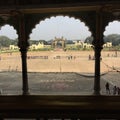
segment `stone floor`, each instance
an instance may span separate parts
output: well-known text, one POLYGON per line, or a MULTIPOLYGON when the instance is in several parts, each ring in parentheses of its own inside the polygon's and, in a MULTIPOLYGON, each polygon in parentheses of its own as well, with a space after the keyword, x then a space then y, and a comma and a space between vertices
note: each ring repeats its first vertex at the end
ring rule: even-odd
MULTIPOLYGON (((94 82, 94 78, 93 74, 87 74, 70 72, 62 73, 58 72, 50 73, 42 73, 32 72, 28 74, 29 90, 30 94, 42 95, 46 95, 50 94, 55 95, 89 95, 93 94, 94 82)), ((22 94, 22 76, 21 72, 0 72, 0 86, 1 94, 3 95, 22 94)), ((120 81, 119 80, 120 74, 116 72, 108 72, 110 73, 102 74, 101 77, 101 83, 100 81, 101 87, 101 94, 106 94, 105 87, 105 83, 108 82, 110 83, 110 88, 112 93, 113 86, 116 85, 120 85, 120 81)))

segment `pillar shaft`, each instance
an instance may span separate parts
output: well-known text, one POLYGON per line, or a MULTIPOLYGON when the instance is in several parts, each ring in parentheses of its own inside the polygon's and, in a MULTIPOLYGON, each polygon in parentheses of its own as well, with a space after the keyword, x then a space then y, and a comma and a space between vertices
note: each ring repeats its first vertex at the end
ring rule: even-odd
POLYGON ((26 61, 27 55, 27 51, 25 50, 21 50, 21 54, 22 64, 22 73, 23 87, 23 95, 28 95, 29 93, 28 82, 27 69, 27 59, 26 61))
POLYGON ((20 13, 19 18, 19 43, 18 44, 20 48, 22 63, 22 77, 23 85, 22 83, 23 87, 23 95, 28 95, 29 93, 28 82, 27 67, 27 52, 28 46, 26 37, 25 28, 25 24, 24 15, 20 13))
POLYGON ((95 72, 94 85, 94 94, 96 95, 100 95, 100 64, 101 52, 100 54, 101 50, 100 48, 95 48, 95 72))
POLYGON ((96 33, 94 37, 95 38, 94 43, 94 48, 95 52, 94 50, 95 54, 95 70, 94 85, 94 94, 96 95, 100 95, 100 73, 101 75, 100 68, 101 54, 101 53, 103 42, 103 38, 102 23, 102 11, 100 10, 99 9, 96 13, 96 33))

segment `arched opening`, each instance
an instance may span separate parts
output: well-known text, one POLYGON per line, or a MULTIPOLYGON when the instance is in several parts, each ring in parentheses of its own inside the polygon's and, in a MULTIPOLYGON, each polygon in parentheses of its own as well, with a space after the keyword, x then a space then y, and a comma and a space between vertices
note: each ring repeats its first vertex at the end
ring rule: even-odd
POLYGON ((7 25, 1 26, 0 33, 0 78, 3 78, 0 81, 1 85, 0 83, 0 90, 1 94, 21 94, 22 90, 21 89, 22 84, 21 79, 22 79, 21 76, 21 59, 18 46, 17 47, 18 40, 18 36, 16 31, 13 26, 10 26, 9 24, 5 24, 7 25))
POLYGON ((93 38, 91 37, 91 33, 88 28, 88 27, 84 25, 86 24, 78 19, 73 18, 75 17, 63 16, 54 16, 50 18, 47 18, 36 25, 36 26, 32 31, 30 35, 30 46, 29 48, 27 61, 28 65, 28 72, 32 73, 28 73, 29 81, 29 87, 32 95, 33 94, 92 94, 93 92, 94 67, 94 52, 92 48, 92 42, 93 38), (85 79, 86 81, 83 80, 85 79))
MULTIPOLYGON (((120 75, 119 76, 120 68, 120 61, 119 63, 120 59, 120 22, 115 20, 116 21, 110 22, 109 23, 107 27, 106 25, 106 28, 104 32, 104 40, 103 51, 101 52, 102 56, 101 67, 101 72, 105 72, 106 73, 103 77, 102 75, 101 81, 102 83, 100 84, 102 84, 104 80, 105 83, 104 84, 108 82, 110 85, 110 94, 113 95, 115 94, 114 91, 114 86, 119 87, 120 87, 119 79, 120 75)), ((119 92, 120 91, 116 91, 116 92, 116 96, 118 94, 117 92, 119 92)), ((104 94, 103 90, 102 93, 104 94)), ((108 95, 108 92, 107 93, 108 95)))

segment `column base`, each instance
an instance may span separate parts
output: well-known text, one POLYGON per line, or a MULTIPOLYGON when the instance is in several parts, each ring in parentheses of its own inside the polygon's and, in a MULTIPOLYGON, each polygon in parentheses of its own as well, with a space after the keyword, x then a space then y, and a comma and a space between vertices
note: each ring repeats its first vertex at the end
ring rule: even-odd
POLYGON ((26 91, 28 92, 23 92, 23 95, 30 95, 30 92, 26 91))
POLYGON ((101 95, 100 92, 101 91, 94 91, 93 95, 101 95))

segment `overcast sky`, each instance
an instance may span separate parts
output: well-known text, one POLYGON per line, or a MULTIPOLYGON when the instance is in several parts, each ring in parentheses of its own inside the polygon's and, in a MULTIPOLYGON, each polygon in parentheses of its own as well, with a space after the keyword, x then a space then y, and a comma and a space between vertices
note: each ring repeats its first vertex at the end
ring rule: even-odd
MULTIPOLYGON (((88 27, 82 22, 78 19, 72 18, 74 17, 62 16, 59 16, 55 17, 51 17, 49 20, 48 18, 36 25, 31 32, 30 36, 30 40, 41 40, 39 39, 49 40, 54 39, 54 37, 63 37, 69 40, 74 39, 78 39, 85 40, 86 37, 91 36, 91 32, 90 32, 88 27)), ((16 31, 12 26, 6 25, 2 27, 1 26, 0 35, 0 36, 3 35, 8 37, 12 39, 16 39, 18 36, 16 31)), ((104 35, 115 34, 120 34, 120 22, 116 21, 109 23, 105 30, 104 35)))

